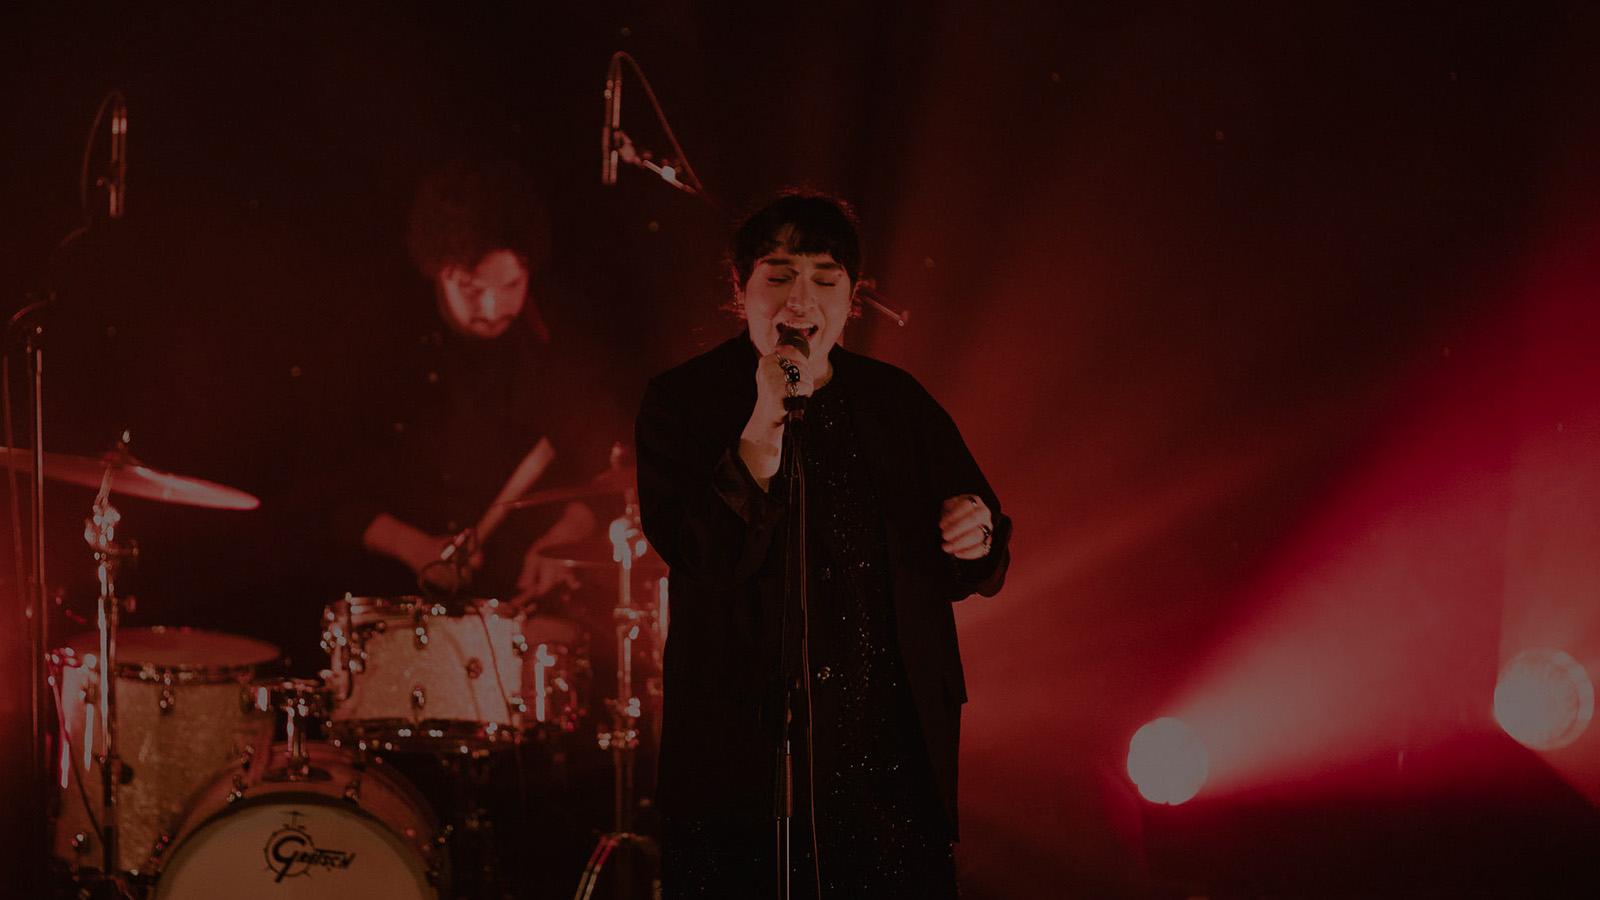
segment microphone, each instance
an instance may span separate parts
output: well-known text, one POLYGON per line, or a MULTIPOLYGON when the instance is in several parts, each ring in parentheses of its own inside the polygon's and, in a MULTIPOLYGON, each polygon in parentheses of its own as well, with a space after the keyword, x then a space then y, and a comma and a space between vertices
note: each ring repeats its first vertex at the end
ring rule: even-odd
MULTIPOLYGON (((782 367, 789 386, 789 396, 784 398, 784 405, 790 421, 797 421, 803 418, 807 397, 795 394, 795 387, 800 377, 800 372, 797 366, 780 357, 780 363, 785 363, 782 367)), ((780 326, 777 346, 793 348, 803 357, 809 359, 810 349, 808 341, 799 331, 780 326)))
POLYGON ((803 358, 809 358, 810 352, 809 343, 803 334, 797 330, 781 327, 779 329, 780 336, 777 342, 777 346, 786 346, 796 350, 803 358))
POLYGON ((110 167, 108 193, 110 219, 121 219, 124 213, 126 185, 126 150, 128 119, 128 113, 126 104, 119 93, 111 115, 111 146, 109 163, 110 167))
POLYGON ((620 126, 621 84, 621 63, 619 58, 614 56, 608 68, 605 91, 605 118, 602 130, 602 185, 616 185, 619 162, 619 150, 614 144, 614 133, 620 126))

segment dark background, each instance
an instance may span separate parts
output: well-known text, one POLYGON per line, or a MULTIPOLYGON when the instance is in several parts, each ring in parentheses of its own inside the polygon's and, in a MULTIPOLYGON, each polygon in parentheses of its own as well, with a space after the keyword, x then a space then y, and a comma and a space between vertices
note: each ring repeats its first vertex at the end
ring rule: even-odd
MULTIPOLYGON (((952 412, 1017 524, 1012 579, 998 599, 967 602, 959 612, 971 691, 963 759, 962 880, 966 896, 1144 896, 1163 891, 1295 895, 1555 893, 1596 876, 1568 847, 1595 835, 1593 736, 1561 760, 1540 759, 1497 736, 1480 706, 1508 644, 1508 610, 1535 609, 1594 653, 1600 498, 1595 239, 1600 18, 1589 4, 1263 3, 377 4, 156 3, 137 9, 15 3, 0 22, 0 304, 53 284, 46 449, 93 455, 128 428, 145 463, 248 490, 264 502, 255 514, 123 502, 124 535, 141 543, 133 624, 192 624, 306 646, 325 602, 304 574, 318 562, 283 503, 307 471, 347 460, 324 439, 336 362, 372 318, 419 287, 400 240, 415 181, 452 154, 500 152, 520 162, 549 198, 556 252, 535 290, 559 337, 594 348, 593 427, 624 442, 644 379, 740 327, 715 309, 729 293, 719 259, 730 217, 633 167, 602 188, 598 150, 606 60, 619 49, 639 60, 695 170, 731 213, 798 182, 841 193, 862 213, 870 274, 912 321, 904 329, 873 313, 850 326, 849 344, 912 370, 952 412), (1291 631, 1311 649, 1264 673, 1324 684, 1360 669, 1395 674, 1346 700, 1299 700, 1292 679, 1260 717, 1307 706, 1365 736, 1337 759, 1242 783, 1241 793, 1164 811, 1143 806, 1120 768, 1134 728, 1211 690, 1208 675, 1291 631), (52 258, 51 247, 81 222, 77 171, 94 108, 115 87, 130 104, 128 211, 52 258), (1259 626, 1294 618, 1312 595, 1354 617, 1348 632, 1259 626), (1399 608, 1428 625, 1392 655, 1382 636, 1399 608), (1368 720, 1361 697, 1408 698, 1368 720)), ((49 582, 85 613, 94 573, 79 533, 92 491, 52 485, 49 582)), ((26 648, 19 627, 6 633, 3 733, 10 772, 26 760, 26 648)), ((643 148, 671 152, 633 71, 626 74, 622 128, 643 148)), ((6 622, 21 621, 10 572, 6 622)))

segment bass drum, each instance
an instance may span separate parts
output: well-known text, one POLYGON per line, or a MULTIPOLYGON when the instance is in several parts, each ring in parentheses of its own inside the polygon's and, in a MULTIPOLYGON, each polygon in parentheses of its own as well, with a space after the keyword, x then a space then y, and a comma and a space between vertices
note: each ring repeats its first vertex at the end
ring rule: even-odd
POLYGON ((254 760, 249 771, 224 770, 193 802, 160 864, 152 900, 407 900, 433 900, 448 895, 448 862, 439 825, 420 793, 394 769, 329 744, 307 744, 309 771, 292 777, 287 744, 275 745, 267 761, 254 760))

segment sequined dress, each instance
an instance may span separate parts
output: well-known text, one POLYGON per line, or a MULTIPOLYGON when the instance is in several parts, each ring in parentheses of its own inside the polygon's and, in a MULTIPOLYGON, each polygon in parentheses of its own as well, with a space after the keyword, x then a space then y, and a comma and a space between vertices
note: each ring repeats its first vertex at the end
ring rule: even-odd
MULTIPOLYGON (((802 426, 807 494, 810 644, 819 858, 824 897, 872 896, 955 897, 956 889, 948 830, 929 768, 895 632, 884 522, 865 462, 859 453, 849 408, 839 386, 830 384, 813 395, 802 426)), ((803 819, 805 773, 800 773, 796 823, 803 819)))

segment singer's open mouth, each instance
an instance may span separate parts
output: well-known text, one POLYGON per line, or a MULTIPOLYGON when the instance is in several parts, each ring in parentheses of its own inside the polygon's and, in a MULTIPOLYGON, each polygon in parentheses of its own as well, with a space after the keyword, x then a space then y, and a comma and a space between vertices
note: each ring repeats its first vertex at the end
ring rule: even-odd
POLYGON ((820 326, 813 324, 806 323, 796 324, 778 323, 777 328, 781 336, 785 332, 796 332, 809 341, 820 331, 820 326))

